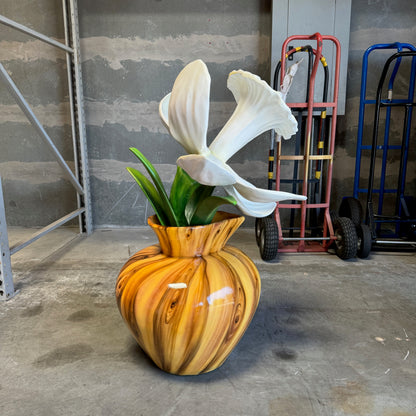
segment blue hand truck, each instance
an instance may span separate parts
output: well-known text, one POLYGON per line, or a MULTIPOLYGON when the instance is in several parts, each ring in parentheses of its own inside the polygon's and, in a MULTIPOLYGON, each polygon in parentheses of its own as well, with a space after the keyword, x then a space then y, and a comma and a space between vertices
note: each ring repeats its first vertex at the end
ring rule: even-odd
MULTIPOLYGON (((412 44, 395 42, 391 44, 378 44, 370 46, 365 52, 363 57, 356 157, 353 197, 344 197, 339 210, 339 215, 350 217, 356 227, 358 239, 358 246, 357 255, 362 258, 367 257, 372 249, 377 246, 396 245, 416 246, 416 204, 414 196, 405 196, 406 174, 412 125, 412 114, 415 104, 416 49, 412 44), (397 51, 387 59, 384 66, 378 83, 375 99, 367 99, 367 80, 369 55, 374 51, 391 49, 397 51), (408 76, 408 84, 407 97, 394 98, 394 84, 400 69, 404 62, 409 63, 410 58, 410 72, 408 76), (372 137, 371 143, 364 143, 364 122, 365 110, 370 105, 374 105, 374 115, 372 137), (398 151, 400 155, 398 174, 396 187, 392 186, 386 179, 388 164, 398 151), (360 176, 364 164, 362 160, 364 151, 370 151, 369 175, 367 187, 360 186, 360 176), (393 120, 403 117, 403 131, 399 144, 396 137, 393 142, 391 135, 393 120), (385 214, 385 200, 389 195, 395 197, 394 206, 394 213, 385 214), (375 183, 375 171, 377 167, 380 177, 377 187, 375 183), (379 134, 380 126, 384 120, 384 135, 379 134), (366 210, 364 215, 360 199, 365 201, 366 210), (376 205, 373 200, 376 193, 378 200, 376 205), (386 89, 386 80, 388 73, 390 77, 386 89), (378 136, 383 136, 382 141, 378 136)), ((399 80, 403 84, 403 74, 399 80)))

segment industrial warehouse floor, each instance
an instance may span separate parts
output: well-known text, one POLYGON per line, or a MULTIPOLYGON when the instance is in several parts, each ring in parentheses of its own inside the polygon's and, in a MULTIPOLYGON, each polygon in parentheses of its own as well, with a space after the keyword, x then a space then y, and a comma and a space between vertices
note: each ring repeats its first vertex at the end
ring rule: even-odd
MULTIPOLYGON (((262 295, 256 315, 242 340, 222 367, 208 374, 183 377, 167 374, 155 367, 139 349, 119 315, 114 298, 115 279, 122 264, 137 250, 155 242, 152 231, 145 228, 133 230, 97 230, 89 238, 75 237, 75 230, 59 229, 12 256, 15 285, 21 291, 12 300, 0 303, 0 416, 108 415, 145 416, 192 415, 303 416, 326 415, 416 416, 416 253, 375 252, 368 259, 344 261, 331 254, 282 254, 276 262, 266 264, 260 260, 252 230, 239 230, 231 240, 232 244, 243 249, 255 262, 262 278, 262 295)), ((12 244, 27 234, 26 230, 14 229, 9 233, 12 244)))

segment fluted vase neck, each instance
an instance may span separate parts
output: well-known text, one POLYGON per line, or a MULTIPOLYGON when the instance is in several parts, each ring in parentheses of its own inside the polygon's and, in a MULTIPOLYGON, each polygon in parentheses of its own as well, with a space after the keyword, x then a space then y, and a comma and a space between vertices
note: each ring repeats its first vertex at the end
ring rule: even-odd
POLYGON ((244 221, 244 217, 225 212, 218 212, 211 224, 194 226, 176 227, 163 226, 159 224, 156 216, 154 215, 148 218, 148 223, 157 235, 161 248, 162 253, 171 257, 198 257, 214 253, 220 251, 225 245, 229 239, 244 221))

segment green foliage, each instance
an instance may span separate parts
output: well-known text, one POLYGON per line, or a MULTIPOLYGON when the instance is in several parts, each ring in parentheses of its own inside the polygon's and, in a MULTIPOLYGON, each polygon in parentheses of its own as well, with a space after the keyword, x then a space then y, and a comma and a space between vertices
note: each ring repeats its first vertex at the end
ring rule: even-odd
MULTIPOLYGON (((185 210, 185 216, 188 224, 192 224, 194 215, 200 203, 206 199, 206 198, 210 197, 215 187, 206 186, 201 184, 194 192, 186 205, 185 210)), ((203 221, 200 225, 208 224, 210 221, 203 221)))
POLYGON ((161 198, 155 187, 153 185, 142 173, 137 170, 133 168, 128 167, 127 170, 133 177, 136 181, 151 204, 156 214, 161 225, 168 225, 169 221, 167 217, 163 208, 163 203, 161 198))
POLYGON ((220 206, 226 204, 231 204, 236 205, 236 200, 230 196, 224 197, 212 196, 214 187, 203 185, 194 180, 182 169, 178 166, 171 190, 170 197, 168 197, 160 177, 154 167, 150 162, 141 152, 134 148, 130 148, 133 154, 138 158, 145 168, 153 182, 149 181, 142 173, 133 168, 126 168, 136 181, 150 202, 161 225, 168 226, 173 226, 204 225, 211 223, 214 216, 220 206))
MULTIPOLYGON (((180 225, 178 220, 172 207, 159 175, 153 166, 147 158, 138 150, 134 148, 130 148, 130 150, 142 163, 146 169, 149 175, 153 181, 160 198, 161 203, 161 207, 163 210, 165 215, 168 219, 169 223, 164 225, 178 226, 180 225)), ((159 217, 160 212, 156 212, 156 214, 159 217)), ((136 182, 137 180, 135 176, 136 182)))
POLYGON ((170 196, 170 201, 174 211, 178 219, 181 226, 186 226, 190 224, 186 216, 186 208, 194 193, 198 191, 198 189, 202 187, 200 183, 194 180, 181 168, 177 167, 176 174, 172 186, 170 196))
POLYGON ((210 196, 200 201, 190 222, 190 225, 203 225, 211 223, 213 219, 215 214, 220 206, 226 204, 231 204, 236 205, 236 200, 231 196, 222 197, 218 196, 210 196))

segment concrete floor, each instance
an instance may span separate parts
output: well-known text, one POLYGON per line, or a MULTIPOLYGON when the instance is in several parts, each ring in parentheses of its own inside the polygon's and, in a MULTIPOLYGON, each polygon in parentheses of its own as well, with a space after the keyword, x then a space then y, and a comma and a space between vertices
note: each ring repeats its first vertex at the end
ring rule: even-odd
MULTIPOLYGON (((10 301, 0 303, 0 416, 106 415, 182 415, 251 415, 295 416, 326 415, 416 416, 416 253, 372 253, 369 259, 344 261, 331 254, 282 254, 277 262, 266 264, 260 260, 252 230, 240 230, 232 239, 232 244, 241 248, 253 258, 261 274, 263 287, 259 308, 243 339, 222 367, 206 375, 182 377, 167 374, 154 367, 138 347, 120 317, 114 299, 114 283, 119 270, 130 254, 156 241, 150 229, 98 231, 88 238, 74 238, 76 230, 60 229, 14 255, 12 259, 16 286, 21 292, 10 301)), ((12 241, 20 239, 28 231, 16 229, 9 234, 12 241)))

